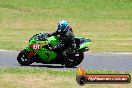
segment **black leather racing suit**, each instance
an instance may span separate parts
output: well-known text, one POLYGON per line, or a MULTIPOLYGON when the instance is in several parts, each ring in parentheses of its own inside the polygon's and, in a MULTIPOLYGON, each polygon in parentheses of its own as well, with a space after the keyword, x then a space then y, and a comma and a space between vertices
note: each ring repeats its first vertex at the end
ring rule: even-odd
POLYGON ((68 26, 65 32, 62 32, 56 31, 53 33, 49 34, 49 36, 55 36, 60 35, 61 42, 57 45, 53 47, 52 46, 52 50, 54 50, 58 52, 63 52, 64 51, 70 47, 75 47, 75 37, 73 33, 72 28, 71 28, 68 26))

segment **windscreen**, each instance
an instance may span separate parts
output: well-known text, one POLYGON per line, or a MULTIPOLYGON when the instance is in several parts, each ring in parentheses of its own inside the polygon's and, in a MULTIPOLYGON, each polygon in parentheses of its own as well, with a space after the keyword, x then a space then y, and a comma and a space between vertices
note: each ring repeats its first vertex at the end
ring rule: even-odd
POLYGON ((35 39, 37 41, 38 40, 39 41, 43 41, 47 40, 48 36, 47 38, 48 34, 49 33, 41 33, 37 34, 31 37, 29 41, 29 42, 33 39, 35 39))

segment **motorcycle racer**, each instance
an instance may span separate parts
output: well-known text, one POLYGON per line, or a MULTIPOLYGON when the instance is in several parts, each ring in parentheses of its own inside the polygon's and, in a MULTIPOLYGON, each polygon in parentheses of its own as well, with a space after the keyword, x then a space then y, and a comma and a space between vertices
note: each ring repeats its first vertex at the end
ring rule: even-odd
POLYGON ((61 43, 60 43, 57 45, 53 47, 50 47, 50 49, 58 52, 62 52, 69 48, 70 47, 75 47, 75 37, 71 27, 69 25, 68 21, 64 20, 60 20, 62 21, 58 22, 58 26, 57 31, 54 32, 49 34, 48 36, 55 36, 60 35, 61 43))
POLYGON ((35 62, 37 63, 50 64, 60 64, 65 66, 66 67, 72 67, 76 66, 80 64, 84 58, 84 52, 87 51, 88 51, 88 47, 91 43, 91 41, 92 40, 81 37, 77 37, 75 38, 74 34, 71 27, 69 25, 68 21, 64 20, 62 20, 58 23, 58 27, 56 31, 52 33, 49 33, 43 32, 33 35, 29 40, 29 45, 22 50, 18 55, 17 60, 19 64, 24 65, 29 65, 35 62))

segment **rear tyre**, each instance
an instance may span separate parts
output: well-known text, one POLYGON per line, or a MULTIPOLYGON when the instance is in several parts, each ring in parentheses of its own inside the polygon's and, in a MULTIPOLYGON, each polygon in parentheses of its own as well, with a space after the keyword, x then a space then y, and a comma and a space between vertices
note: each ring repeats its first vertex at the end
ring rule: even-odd
POLYGON ((74 54, 68 55, 68 58, 65 62, 65 67, 74 67, 80 64, 82 61, 84 57, 84 53, 83 52, 75 55, 72 55, 74 54))
POLYGON ((30 51, 24 50, 22 50, 19 54, 17 58, 18 63, 24 66, 27 66, 33 63, 33 60, 30 58, 28 58, 28 55, 30 51))

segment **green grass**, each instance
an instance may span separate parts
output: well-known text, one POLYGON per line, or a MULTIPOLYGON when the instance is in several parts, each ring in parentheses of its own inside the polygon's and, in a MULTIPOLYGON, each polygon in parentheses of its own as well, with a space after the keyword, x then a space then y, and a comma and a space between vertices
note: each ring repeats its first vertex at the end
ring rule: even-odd
POLYGON ((80 36, 90 38, 93 42, 91 46, 90 45, 90 50, 93 52, 132 52, 132 15, 131 17, 132 11, 132 1, 130 0, 0 0, 0 41, 1 39, 0 49, 18 50, 22 50, 28 43, 28 39, 33 35, 42 31, 51 32, 55 31, 57 26, 57 22, 62 19, 65 19, 69 21, 74 31, 76 36, 80 36))
MULTIPOLYGON (((23 67, 19 68, 18 67, 12 68, 14 67, 2 67, 4 68, 0 67, 0 74, 9 74, 7 73, 12 74, 34 74, 43 73, 41 74, 46 73, 47 73, 51 75, 62 76, 75 76, 76 73, 77 75, 78 69, 78 68, 74 70, 64 70, 50 69, 42 68, 38 67, 32 68, 34 67, 25 67, 27 68, 23 67)), ((89 70, 85 72, 88 74, 127 74, 130 72, 122 72, 116 71, 102 70, 89 70)))
MULTIPOLYGON (((31 68, 27 67, 27 68, 22 67, 20 68, 0 68, 0 87, 3 88, 54 88, 52 87, 57 88, 80 88, 80 86, 77 84, 76 79, 77 70, 60 70, 41 68, 37 67, 35 68, 31 68)), ((129 84, 87 84, 81 87, 83 88, 103 88, 114 88, 112 87, 119 88, 131 88, 132 84, 131 83, 129 84)), ((132 75, 132 73, 126 72, 122 72, 106 71, 90 71, 92 70, 86 72, 89 74, 124 74, 126 73, 132 75)))

